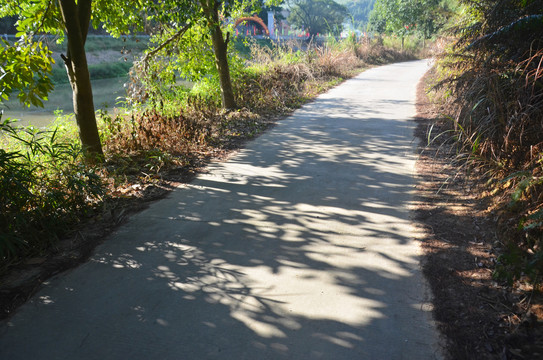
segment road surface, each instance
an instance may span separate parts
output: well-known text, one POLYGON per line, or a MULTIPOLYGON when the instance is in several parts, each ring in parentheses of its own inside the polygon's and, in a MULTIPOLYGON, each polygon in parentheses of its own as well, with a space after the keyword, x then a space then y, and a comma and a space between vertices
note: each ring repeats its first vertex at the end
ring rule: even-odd
POLYGON ((426 60, 373 68, 335 88, 299 110, 224 163, 212 163, 206 173, 134 217, 99 246, 90 261, 51 280, 9 320, 0 323, 0 359, 308 359, 441 359, 427 288, 420 270, 421 250, 409 217, 414 187, 414 103, 416 84, 428 67, 426 60))

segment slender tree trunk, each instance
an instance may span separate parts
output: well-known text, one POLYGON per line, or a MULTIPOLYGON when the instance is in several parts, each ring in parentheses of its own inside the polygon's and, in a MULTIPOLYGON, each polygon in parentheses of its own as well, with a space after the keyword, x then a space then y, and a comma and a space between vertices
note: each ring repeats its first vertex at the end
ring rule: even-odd
POLYGON ((229 109, 233 109, 237 107, 235 100, 233 88, 230 75, 227 52, 227 48, 228 44, 223 37, 222 31, 218 25, 212 31, 212 39, 215 56, 215 62, 219 77, 221 92, 221 98, 223 107, 229 109))
POLYGON ((79 0, 76 6, 75 0, 59 0, 60 7, 68 40, 67 56, 63 56, 73 93, 73 102, 75 115, 79 129, 79 133, 82 144, 85 150, 92 154, 103 155, 102 149, 97 126, 93 98, 92 89, 86 56, 85 45, 91 13, 91 6, 92 0, 79 0))
POLYGON ((210 27, 211 35, 215 58, 215 64, 218 72, 221 91, 222 106, 227 109, 233 109, 237 107, 230 75, 227 52, 229 37, 225 39, 220 25, 219 14, 219 8, 220 2, 212 0, 201 0, 201 4, 210 27))

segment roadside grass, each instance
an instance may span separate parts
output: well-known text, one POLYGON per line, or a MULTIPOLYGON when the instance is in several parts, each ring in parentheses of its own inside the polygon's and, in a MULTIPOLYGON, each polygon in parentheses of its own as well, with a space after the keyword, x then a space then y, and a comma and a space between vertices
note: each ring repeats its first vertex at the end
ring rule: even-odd
POLYGON ((127 109, 117 109, 112 113, 98 111, 99 128, 106 155, 104 163, 92 164, 84 162, 74 122, 62 117, 44 131, 28 128, 16 129, 6 121, 2 124, 2 147, 0 151, 0 204, 3 210, 0 216, 0 274, 32 257, 47 257, 59 251, 56 245, 60 239, 74 236, 79 226, 90 218, 105 218, 104 213, 117 203, 127 206, 127 201, 137 202, 148 198, 149 190, 179 179, 170 174, 195 173, 210 159, 239 147, 271 126, 277 119, 288 114, 319 94, 375 64, 405 59, 405 54, 385 49, 382 45, 333 41, 319 46, 294 42, 274 44, 249 43, 250 61, 231 67, 239 109, 230 112, 218 107, 220 94, 216 86, 206 81, 191 88, 181 83, 166 90, 167 97, 156 98, 146 103, 127 103, 127 109), (365 51, 372 51, 371 57, 366 55, 365 51))
POLYGON ((435 97, 442 105, 441 111, 449 120, 450 129, 459 145, 459 162, 466 169, 484 174, 487 182, 486 191, 496 199, 492 209, 496 213, 500 229, 499 240, 495 248, 500 254, 494 274, 497 280, 504 281, 534 290, 542 290, 543 260, 543 140, 542 132, 543 102, 543 30, 540 11, 525 3, 483 1, 483 5, 472 13, 480 20, 476 24, 478 30, 474 31, 472 19, 468 16, 457 25, 454 41, 439 58, 435 97))
POLYGON ((83 162, 82 151, 78 143, 73 141, 73 135, 69 125, 66 132, 60 127, 50 130, 42 130, 30 127, 18 128, 11 126, 8 119, 0 123, 0 129, 4 136, 0 140, 2 146, 0 150, 0 206, 2 210, 0 217, 0 258, 5 261, 0 262, 0 272, 5 271, 12 261, 22 256, 36 256, 48 251, 58 240, 69 233, 71 228, 78 224, 101 200, 104 192, 98 168, 83 162))
POLYGON ((399 51, 404 51, 409 53, 413 53, 419 51, 424 48, 423 40, 416 36, 405 36, 404 39, 403 50, 402 47, 402 41, 401 37, 391 35, 389 36, 383 37, 383 44, 385 48, 392 49, 399 51))

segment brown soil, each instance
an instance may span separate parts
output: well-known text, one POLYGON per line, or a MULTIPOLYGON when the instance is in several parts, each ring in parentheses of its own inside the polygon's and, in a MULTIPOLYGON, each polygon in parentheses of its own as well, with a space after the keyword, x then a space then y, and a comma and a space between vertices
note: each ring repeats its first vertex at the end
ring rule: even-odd
POLYGON ((417 97, 418 126, 415 134, 420 139, 418 168, 418 179, 415 217, 423 232, 422 244, 425 254, 423 269, 434 294, 434 317, 444 337, 446 357, 452 359, 543 359, 543 328, 542 297, 519 284, 509 287, 494 280, 492 274, 502 245, 497 232, 497 214, 488 209, 493 199, 483 196, 483 175, 473 170, 469 176, 457 160, 455 144, 445 132, 448 125, 435 111, 426 94, 428 74, 418 86, 417 97), (442 134, 429 145, 427 139, 442 134))

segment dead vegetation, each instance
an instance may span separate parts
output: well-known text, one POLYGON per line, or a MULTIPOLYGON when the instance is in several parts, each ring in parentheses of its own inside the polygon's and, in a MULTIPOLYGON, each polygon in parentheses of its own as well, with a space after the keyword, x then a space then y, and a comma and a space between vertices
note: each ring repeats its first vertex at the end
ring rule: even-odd
MULTIPOLYGON (((446 356, 450 359, 534 359, 543 357, 543 298, 540 287, 541 264, 538 253, 541 239, 541 225, 533 215, 541 205, 533 175, 540 171, 540 153, 529 155, 535 144, 541 142, 541 132, 534 132, 542 118, 535 116, 539 100, 526 95, 526 76, 515 78, 510 71, 507 80, 494 69, 489 80, 485 78, 489 73, 469 70, 468 62, 456 63, 468 72, 456 78, 460 82, 445 80, 459 88, 440 87, 440 93, 431 92, 434 100, 446 101, 444 107, 428 101, 425 93, 443 72, 430 74, 434 79, 420 85, 418 97, 420 151, 417 220, 424 229, 423 244, 425 251, 424 270, 434 293, 434 315, 440 329, 446 337, 446 356), (525 101, 531 102, 531 111, 522 115, 512 109, 521 105, 525 101), (533 125, 528 133, 525 129, 529 123, 533 125), (531 177, 518 177, 529 172, 531 177), (504 80, 508 86, 499 88, 504 80)), ((478 68, 491 65, 478 63, 478 68)))
MULTIPOLYGON (((113 229, 121 224, 130 214, 143 208, 151 201, 161 198, 180 182, 188 182, 210 159, 223 157, 270 127, 276 121, 324 91, 361 71, 373 62, 363 62, 353 49, 337 44, 333 47, 300 49, 308 44, 295 44, 279 51, 260 49, 253 62, 259 66, 247 68, 235 81, 239 109, 227 111, 219 108, 213 97, 199 95, 187 97, 185 92, 173 102, 158 99, 153 105, 119 114, 101 113, 101 130, 106 152, 106 161, 102 167, 92 167, 92 173, 102 178, 99 196, 95 197, 78 221, 62 227, 62 233, 54 233, 48 238, 38 237, 39 245, 16 237, 22 230, 13 227, 14 237, 2 237, 0 245, 10 249, 9 239, 15 239, 20 246, 1 254, 2 262, 0 284, 0 317, 7 317, 37 289, 40 283, 52 275, 85 261, 95 246, 113 229)), ((27 220, 45 225, 48 218, 45 212, 41 218, 27 220)), ((51 170, 53 174, 64 174, 62 166, 51 170)), ((381 58, 375 53, 380 63, 395 60, 389 57, 381 58)), ((15 212, 23 216, 28 207, 23 207, 15 212)), ((67 143, 73 144, 77 141, 68 137, 67 143)), ((13 163, 13 169, 21 168, 19 163, 13 163)), ((63 142, 55 145, 64 149, 63 142)), ((74 160, 79 157, 74 149, 74 160)), ((397 53, 403 60, 405 55, 397 53)), ((141 90, 138 95, 146 95, 141 90)))
POLYGON ((538 1, 527 1, 519 2, 507 0, 475 2, 468 0, 464 4, 473 12, 459 23, 454 33, 457 39, 439 61, 439 75, 440 101, 443 105, 441 113, 446 114, 456 141, 462 146, 463 165, 481 172, 489 185, 487 189, 495 201, 493 207, 500 225, 499 231, 500 251, 495 276, 511 284, 515 282, 531 282, 537 292, 543 273, 543 207, 543 49, 542 3, 538 1))

